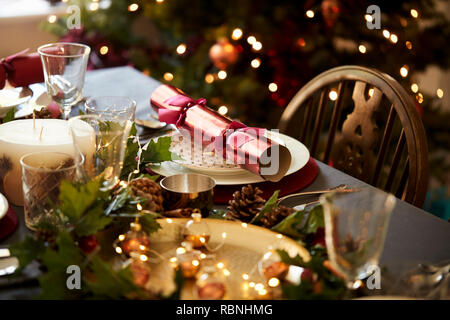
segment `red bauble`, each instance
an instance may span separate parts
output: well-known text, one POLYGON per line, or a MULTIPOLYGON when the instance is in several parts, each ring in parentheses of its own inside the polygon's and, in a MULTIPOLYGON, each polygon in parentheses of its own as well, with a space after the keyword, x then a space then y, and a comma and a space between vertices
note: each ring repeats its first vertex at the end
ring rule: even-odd
POLYGON ((87 254, 92 252, 96 249, 98 245, 98 241, 95 235, 89 235, 91 236, 86 236, 81 238, 79 242, 79 246, 82 251, 87 254))
POLYGON ((0 65, 0 91, 5 86, 6 78, 6 72, 3 66, 4 65, 0 65))
POLYGON ((321 10, 325 23, 328 28, 330 28, 334 27, 335 23, 339 16, 340 12, 340 1, 338 0, 323 0, 321 4, 321 10))
POLYGON ((151 270, 148 264, 145 263, 138 260, 136 260, 131 263, 130 268, 133 277, 133 281, 137 286, 144 287, 147 283, 150 277, 150 274, 151 270))
POLYGON ((238 55, 238 51, 234 45, 230 43, 228 39, 222 38, 217 41, 217 43, 212 46, 209 51, 209 56, 214 65, 219 69, 226 69, 230 65, 236 62, 238 55))

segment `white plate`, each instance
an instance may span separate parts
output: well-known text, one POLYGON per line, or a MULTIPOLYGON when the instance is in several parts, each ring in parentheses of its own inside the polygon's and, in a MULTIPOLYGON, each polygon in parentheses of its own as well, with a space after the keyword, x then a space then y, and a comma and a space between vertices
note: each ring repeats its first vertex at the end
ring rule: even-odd
MULTIPOLYGON (((218 169, 214 168, 190 167, 189 168, 185 165, 181 165, 173 161, 167 161, 157 165, 153 165, 149 167, 154 172, 163 176, 167 176, 184 173, 190 173, 194 172, 201 173, 208 175, 214 179, 218 185, 234 185, 254 183, 263 182, 264 180, 259 176, 241 168, 229 168, 225 173, 223 168, 218 169)), ((309 160, 310 154, 307 148, 299 141, 286 135, 279 133, 279 139, 284 143, 291 153, 291 164, 285 176, 289 175, 296 172, 305 166, 309 160)))
MULTIPOLYGON (((202 219, 207 224, 211 237, 208 244, 213 250, 223 243, 222 247, 214 252, 217 262, 223 262, 225 267, 231 274, 226 278, 227 294, 227 299, 245 299, 242 293, 242 274, 249 274, 249 281, 260 282, 266 282, 259 273, 257 267, 258 262, 269 249, 283 249, 292 257, 299 255, 306 261, 310 261, 310 255, 308 251, 294 240, 264 228, 237 222, 214 219, 202 219), (222 233, 226 233, 226 239, 222 239, 222 233)), ((188 219, 175 218, 173 219, 159 219, 158 221, 162 228, 150 236, 151 248, 156 251, 167 259, 174 256, 176 248, 180 246, 185 225, 188 219)), ((173 270, 166 261, 151 266, 152 270, 149 283, 152 289, 159 292, 169 293, 174 289, 173 280, 173 270)), ((181 299, 196 299, 193 290, 193 281, 186 281, 181 294, 181 299)))
POLYGON ((8 210, 8 203, 6 198, 0 193, 0 220, 5 216, 8 210))

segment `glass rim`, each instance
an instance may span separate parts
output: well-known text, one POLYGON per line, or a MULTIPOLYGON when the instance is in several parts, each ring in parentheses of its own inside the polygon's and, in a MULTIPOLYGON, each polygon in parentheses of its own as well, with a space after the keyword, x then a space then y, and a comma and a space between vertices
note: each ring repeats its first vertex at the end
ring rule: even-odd
POLYGON ((44 151, 37 151, 39 152, 34 152, 23 155, 20 159, 20 163, 22 167, 30 170, 42 172, 62 172, 74 169, 83 166, 85 159, 84 155, 80 153, 79 156, 81 156, 81 162, 76 162, 76 157, 70 154, 62 152, 44 151), (48 168, 36 167, 28 164, 24 162, 24 161, 26 157, 39 155, 37 154, 54 154, 63 155, 68 157, 74 159, 74 164, 68 167, 57 169, 48 168))
MULTIPOLYGON (((126 101, 130 102, 130 106, 128 107, 121 108, 119 112, 121 111, 125 111, 128 109, 135 109, 136 107, 136 101, 133 99, 128 97, 122 96, 94 96, 96 97, 91 97, 87 99, 85 103, 85 107, 86 109, 95 110, 93 107, 89 106, 88 107, 89 103, 97 99, 104 99, 106 98, 119 99, 128 100, 126 101)), ((115 111, 108 111, 96 110, 97 112, 102 113, 110 113, 115 111)))
MULTIPOLYGON (((110 119, 105 119, 101 118, 104 116, 97 114, 83 114, 85 115, 80 115, 73 117, 68 120, 69 127, 72 131, 73 129, 72 125, 76 120, 80 120, 84 122, 86 122, 82 119, 92 119, 100 121, 118 121, 118 122, 122 121, 124 122, 129 121, 133 124, 133 121, 128 119, 127 120, 115 119, 114 118, 110 119)), ((123 133, 123 130, 110 130, 107 132, 112 133, 123 133)), ((81 130, 85 131, 82 127, 81 130)))
POLYGON ((71 42, 53 42, 55 43, 44 44, 46 45, 41 45, 37 50, 37 51, 41 56, 56 57, 72 58, 73 57, 81 57, 90 54, 91 48, 88 46, 84 44, 71 42), (43 52, 42 49, 48 48, 53 46, 54 47, 58 46, 59 45, 68 45, 76 47, 81 47, 85 49, 85 52, 78 54, 67 54, 61 55, 50 53, 43 52))

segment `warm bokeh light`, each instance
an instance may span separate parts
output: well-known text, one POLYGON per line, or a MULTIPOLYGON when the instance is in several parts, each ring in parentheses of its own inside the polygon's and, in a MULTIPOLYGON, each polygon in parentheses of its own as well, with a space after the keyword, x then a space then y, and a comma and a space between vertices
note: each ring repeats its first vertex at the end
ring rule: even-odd
POLYGON ((272 278, 270 278, 268 282, 268 285, 271 287, 277 287, 280 283, 279 279, 274 277, 272 278))
POLYGON ((436 92, 438 98, 442 99, 444 95, 444 91, 440 88, 438 88, 436 92))
POLYGON ((405 43, 406 47, 410 50, 412 49, 412 43, 410 41, 406 41, 405 43))
POLYGON ((269 91, 274 92, 276 92, 278 89, 278 87, 276 83, 270 83, 268 87, 269 91))
POLYGON ((163 0, 156 0, 157 3, 163 3, 165 1, 163 0))
POLYGON ((372 22, 373 20, 373 19, 372 15, 366 14, 364 17, 367 22, 372 22))
POLYGON ((254 42, 252 46, 253 50, 258 51, 262 49, 262 43, 258 41, 254 42))
POLYGON ((227 72, 223 70, 222 70, 218 72, 218 78, 222 80, 225 79, 226 79, 227 75, 227 72))
POLYGON ((243 274, 242 277, 244 280, 248 280, 249 279, 249 275, 247 274, 243 274))
POLYGON ((55 23, 57 20, 57 16, 55 15, 50 15, 49 17, 48 15, 47 21, 50 23, 55 23))
POLYGON ((374 89, 372 88, 370 88, 368 92, 369 97, 372 97, 374 93, 374 89))
POLYGON ((297 40, 297 44, 301 47, 305 47, 306 46, 306 42, 304 38, 300 38, 297 40))
POLYGON ((419 13, 418 12, 416 9, 412 9, 411 8, 410 13, 413 18, 418 18, 419 13))
POLYGON ((397 43, 398 41, 398 36, 395 34, 391 34, 390 39, 391 42, 393 43, 397 43))
POLYGON ((307 11, 306 12, 306 16, 309 18, 313 18, 315 14, 314 15, 314 11, 310 10, 309 10, 307 11))
POLYGON ((256 58, 251 61, 251 66, 254 68, 258 68, 260 66, 261 62, 262 61, 258 58, 256 58))
POLYGON ((106 55, 108 53, 109 49, 107 46, 102 46, 99 51, 101 55, 106 55))
POLYGON ((90 3, 88 7, 90 11, 95 11, 99 9, 99 3, 95 2, 91 2, 93 3, 90 3))
POLYGON ((247 42, 251 45, 252 45, 256 42, 256 38, 254 36, 250 36, 247 38, 247 42))
POLYGON ((420 102, 420 104, 423 103, 424 98, 422 93, 418 93, 416 96, 416 98, 419 104, 420 102))
POLYGON ((384 29, 382 33, 385 38, 389 39, 390 37, 390 32, 388 30, 384 29))
POLYGON ((365 52, 366 54, 366 47, 363 45, 359 45, 358 49, 359 49, 360 52, 364 54, 365 52))
POLYGON ((415 93, 417 93, 419 89, 418 85, 415 83, 414 82, 411 86, 411 91, 415 93))
POLYGON ((337 91, 333 89, 333 91, 332 89, 329 93, 329 96, 330 100, 334 101, 336 100, 338 96, 337 91))
POLYGON ((207 74, 205 77, 205 82, 209 84, 213 83, 214 81, 214 76, 211 74, 207 74))
POLYGON ((131 3, 128 7, 128 11, 133 12, 138 10, 139 6, 138 4, 134 3, 132 5, 131 3))
POLYGON ((176 49, 177 53, 180 55, 184 54, 185 53, 187 48, 185 44, 183 43, 179 45, 178 45, 176 49))
POLYGON ((174 75, 172 74, 173 73, 167 72, 163 75, 164 80, 168 81, 172 81, 174 77, 174 75))
POLYGON ((235 28, 232 33, 232 36, 231 36, 233 40, 237 40, 241 38, 243 34, 243 31, 239 28, 235 28))
POLYGON ((219 113, 223 115, 226 115, 228 112, 228 108, 224 105, 222 106, 220 106, 218 110, 219 113))
POLYGON ((407 65, 404 65, 404 66, 400 68, 400 75, 403 77, 407 77, 409 69, 407 65))

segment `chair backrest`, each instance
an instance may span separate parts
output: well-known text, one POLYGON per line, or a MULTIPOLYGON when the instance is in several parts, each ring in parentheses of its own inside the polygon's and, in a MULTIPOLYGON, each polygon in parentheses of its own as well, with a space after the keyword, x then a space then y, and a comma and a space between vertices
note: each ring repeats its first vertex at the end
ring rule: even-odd
POLYGON ((426 194, 429 171, 427 142, 424 128, 414 101, 397 81, 388 75, 377 70, 358 66, 341 66, 327 71, 319 75, 306 84, 293 98, 282 115, 278 127, 280 131, 299 138, 309 149, 312 156, 370 184, 392 193, 406 201, 420 207, 423 205, 426 194))

